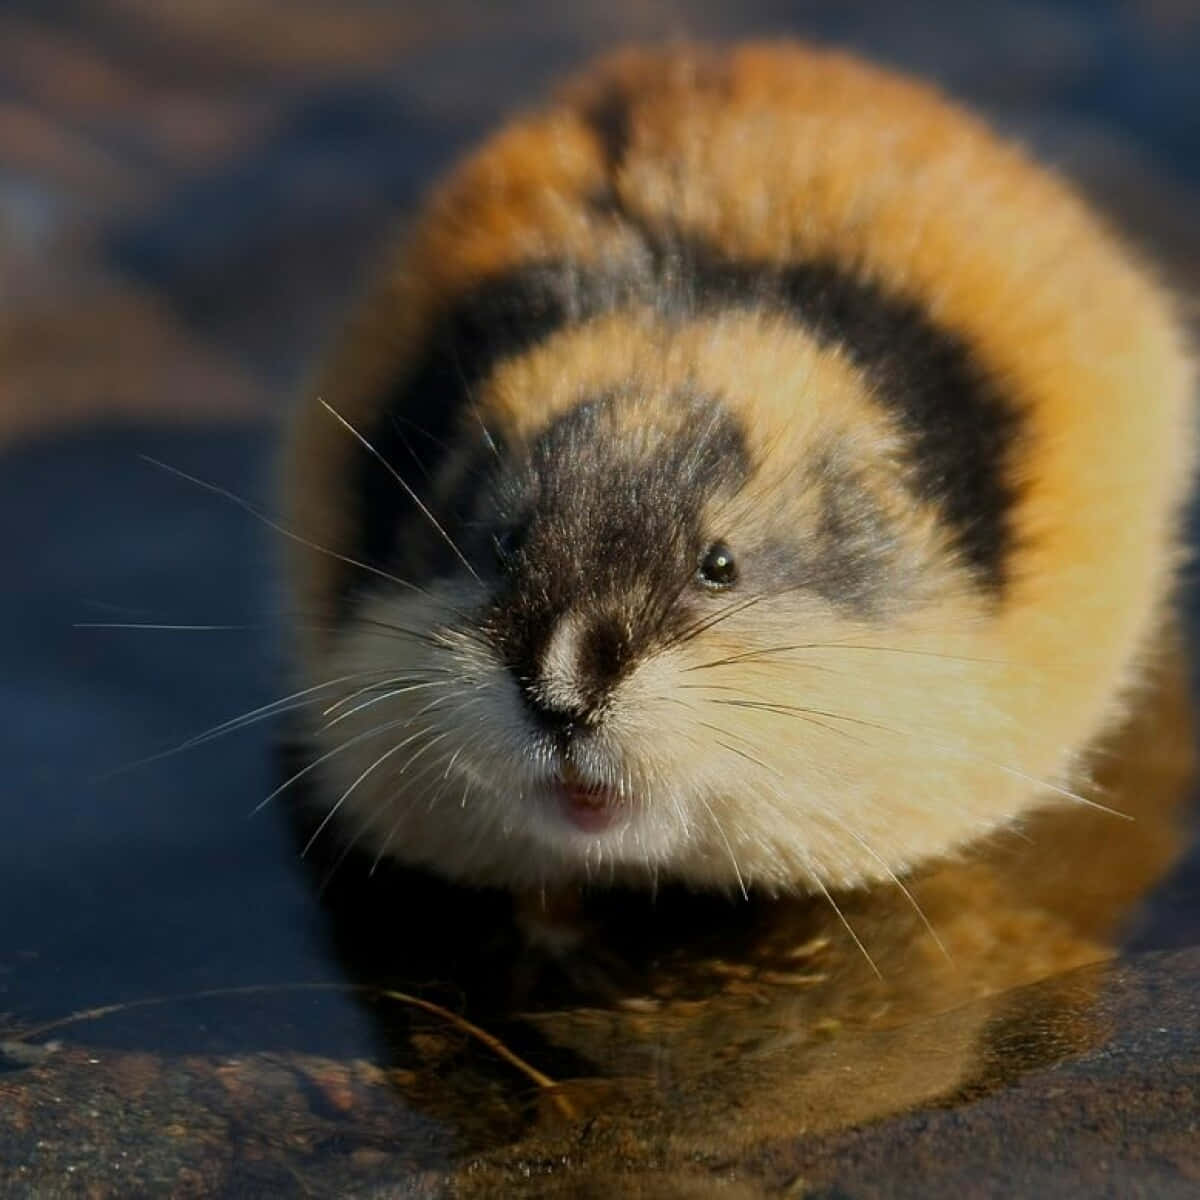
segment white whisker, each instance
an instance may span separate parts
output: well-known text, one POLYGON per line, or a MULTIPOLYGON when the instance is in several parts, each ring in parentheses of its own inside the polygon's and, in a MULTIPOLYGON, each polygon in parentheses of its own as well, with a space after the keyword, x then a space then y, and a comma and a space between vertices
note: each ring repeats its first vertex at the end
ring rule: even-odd
MULTIPOLYGON (((406 686, 390 690, 366 700, 348 709, 322 726, 322 730, 327 730, 357 713, 377 704, 399 696, 434 687, 448 688, 453 686, 453 680, 435 680, 414 683, 406 686)), ((360 689, 359 695, 363 694, 360 689)))
POLYGON ((477 582, 482 582, 479 576, 453 540, 412 488, 403 478, 391 463, 371 444, 369 440, 327 402, 322 398, 318 398, 318 402, 324 408, 363 445, 387 470, 443 539, 466 569, 477 582))
POLYGON ((744 900, 749 900, 748 889, 737 862, 736 856, 720 821, 706 798, 700 793, 699 798, 709 813, 717 832, 725 846, 741 893, 744 900))
POLYGON ((839 920, 867 962, 878 979, 883 980, 882 974, 861 940, 819 876, 814 872, 811 877, 827 901, 833 909, 839 920))
POLYGON ((322 754, 299 770, 255 806, 250 815, 256 814, 283 792, 322 764, 338 754, 370 737, 404 726, 409 723, 404 717, 375 726, 354 736, 322 754))
MULTIPOLYGON (((390 758, 415 740, 432 732, 432 727, 427 726, 407 737, 388 749, 357 776, 355 780, 347 787, 316 828, 301 852, 301 857, 305 857, 322 832, 349 797, 365 779, 390 758)), ((405 762, 397 774, 402 774, 415 759, 432 745, 450 735, 445 732, 418 748, 417 752, 405 762)))
POLYGON ((254 517, 275 532, 315 551, 432 599, 431 595, 426 589, 383 570, 370 564, 341 553, 311 540, 279 523, 246 500, 226 488, 199 478, 143 453, 140 458, 153 466, 227 500, 254 517))
POLYGON ((84 629, 170 631, 270 631, 271 626, 263 624, 180 624, 154 623, 113 622, 74 622, 71 628, 84 629))
POLYGON ((900 891, 924 926, 940 952, 949 963, 953 961, 945 945, 925 913, 908 888, 879 854, 847 824, 830 812, 826 814, 837 824, 863 849, 881 866, 891 881, 900 891))
POLYGON ((923 741, 965 761, 992 768, 1111 816, 1130 821, 1134 820, 1133 816, 1107 806, 1047 780, 1033 776, 1019 769, 966 749, 943 742, 921 731, 903 727, 894 727, 869 719, 796 706, 749 700, 731 700, 713 699, 710 703, 760 709, 807 720, 820 726, 814 716, 876 729, 896 737, 912 737, 923 741))
POLYGON ((341 683, 362 678, 371 672, 364 671, 349 674, 306 688, 227 720, 168 748, 115 768, 96 777, 94 782, 101 782, 208 743, 226 734, 236 732, 251 725, 318 701, 302 699, 341 683))

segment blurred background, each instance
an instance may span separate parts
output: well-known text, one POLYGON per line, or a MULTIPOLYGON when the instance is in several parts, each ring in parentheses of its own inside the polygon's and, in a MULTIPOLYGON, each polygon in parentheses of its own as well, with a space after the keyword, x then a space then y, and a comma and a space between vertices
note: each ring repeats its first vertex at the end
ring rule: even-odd
MULTIPOLYGON (((279 826, 249 813, 272 786, 271 732, 263 727, 116 775, 111 772, 281 693, 270 631, 272 545, 244 512, 141 461, 147 453, 252 498, 263 497, 274 424, 387 230, 411 207, 434 172, 508 110, 534 100, 556 76, 595 51, 632 39, 794 34, 838 43, 939 80, 1074 178, 1189 293, 1200 280, 1200 2, 1190 0, 686 0, 650 5, 632 0, 440 0, 436 3, 335 0, 5 0, 0 5, 0 538, 6 557, 0 600, 0 1007, 27 1016, 170 989, 304 977, 319 968, 322 940, 310 896, 279 826), (252 624, 252 630, 171 632, 82 629, 79 622, 252 624)), ((1195 902, 1195 870, 1168 894, 1178 912, 1195 902)))

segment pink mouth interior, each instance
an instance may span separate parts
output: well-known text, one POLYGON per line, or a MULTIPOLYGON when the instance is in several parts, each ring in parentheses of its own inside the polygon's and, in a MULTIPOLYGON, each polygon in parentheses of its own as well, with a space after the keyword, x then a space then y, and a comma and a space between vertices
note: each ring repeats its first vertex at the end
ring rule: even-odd
POLYGON ((617 818, 622 801, 618 794, 608 789, 586 784, 576 778, 569 778, 563 781, 560 791, 560 801, 563 813, 571 824, 584 832, 600 832, 610 827, 617 818))

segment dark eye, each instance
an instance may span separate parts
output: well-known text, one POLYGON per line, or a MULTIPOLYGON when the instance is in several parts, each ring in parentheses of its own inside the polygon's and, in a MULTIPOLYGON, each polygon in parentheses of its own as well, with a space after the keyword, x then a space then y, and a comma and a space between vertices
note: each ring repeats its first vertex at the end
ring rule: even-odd
POLYGON ((715 589, 723 589, 731 586, 737 581, 738 571, 732 552, 724 542, 715 542, 705 551, 698 568, 698 578, 703 585, 715 589))

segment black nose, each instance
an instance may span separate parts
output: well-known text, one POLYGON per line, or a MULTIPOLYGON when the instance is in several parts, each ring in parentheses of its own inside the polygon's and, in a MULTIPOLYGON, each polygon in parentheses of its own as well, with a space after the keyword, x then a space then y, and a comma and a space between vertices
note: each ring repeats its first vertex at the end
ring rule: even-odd
POLYGON ((584 685, 590 694, 598 697, 616 685, 633 663, 629 635, 616 618, 606 617, 592 622, 580 638, 577 668, 584 685))
POLYGON ((521 640, 514 638, 506 648, 509 667, 516 680, 528 712, 539 727, 557 737, 568 738, 597 723, 612 691, 633 662, 628 637, 618 620, 607 616, 592 620, 569 640, 563 660, 548 664, 545 657, 562 616, 557 615, 537 624, 529 623, 521 640))
POLYGON ((524 687, 522 693, 527 709, 540 729, 561 740, 567 740, 588 724, 591 710, 582 708, 563 708, 546 704, 530 688, 524 687))

